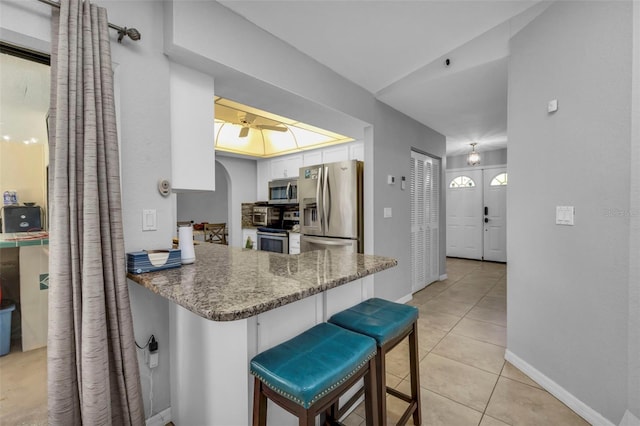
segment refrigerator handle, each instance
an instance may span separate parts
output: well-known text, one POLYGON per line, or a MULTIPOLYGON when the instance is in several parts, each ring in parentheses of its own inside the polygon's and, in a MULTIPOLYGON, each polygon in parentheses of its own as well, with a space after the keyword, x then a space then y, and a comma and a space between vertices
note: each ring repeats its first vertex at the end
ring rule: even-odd
POLYGON ((332 240, 321 238, 317 238, 305 236, 305 241, 311 243, 320 245, 333 246, 348 246, 353 245, 355 240, 332 240))
POLYGON ((321 233, 324 234, 323 219, 322 212, 320 206, 320 191, 322 180, 322 167, 320 167, 318 171, 317 185, 316 190, 316 209, 317 213, 320 217, 320 223, 321 233))
POLYGON ((328 210, 331 207, 326 205, 329 204, 327 194, 328 189, 328 185, 329 167, 325 167, 325 170, 323 182, 324 183, 323 188, 323 215, 325 219, 326 224, 325 235, 328 231, 329 225, 329 217, 328 210))

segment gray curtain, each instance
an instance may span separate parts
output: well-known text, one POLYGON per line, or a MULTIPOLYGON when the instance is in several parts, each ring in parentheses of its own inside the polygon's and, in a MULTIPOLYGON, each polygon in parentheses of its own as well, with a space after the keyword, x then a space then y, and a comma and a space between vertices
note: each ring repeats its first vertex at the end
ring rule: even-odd
POLYGON ((118 144, 117 140, 108 23, 105 10, 81 0, 62 0, 60 10, 53 9, 50 160, 50 273, 48 351, 48 385, 49 423, 53 425, 140 425, 144 423, 144 412, 126 277, 121 204, 118 144))

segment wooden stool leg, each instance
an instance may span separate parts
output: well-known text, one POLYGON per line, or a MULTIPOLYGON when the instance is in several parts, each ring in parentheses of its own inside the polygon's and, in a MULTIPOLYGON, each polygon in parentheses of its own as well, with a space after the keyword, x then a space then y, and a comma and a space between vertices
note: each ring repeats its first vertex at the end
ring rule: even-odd
POLYGON ((419 356, 418 345, 417 324, 417 320, 413 324, 413 329, 409 336, 410 362, 411 388, 411 396, 413 401, 416 401, 416 408, 413 414, 413 420, 415 425, 420 425, 422 421, 421 412, 421 403, 419 377, 419 356))
POLYGON ((267 408, 267 399, 265 395, 262 391, 262 382, 258 378, 254 378, 254 390, 253 413, 253 426, 266 426, 267 408))
POLYGON ((379 407, 378 395, 380 387, 378 383, 377 376, 378 371, 377 368, 376 356, 369 361, 369 370, 364 379, 365 394, 366 426, 380 426, 378 406, 379 407))
POLYGON ((324 425, 329 425, 333 424, 338 421, 339 415, 339 400, 335 402, 328 408, 327 409, 324 414, 324 425))
POLYGON ((387 426, 386 405, 386 350, 382 347, 378 347, 378 351, 376 355, 376 376, 378 393, 377 391, 378 407, 378 420, 380 426, 387 426))
POLYGON ((309 410, 306 410, 300 414, 299 417, 299 426, 315 426, 315 416, 312 415, 309 410))

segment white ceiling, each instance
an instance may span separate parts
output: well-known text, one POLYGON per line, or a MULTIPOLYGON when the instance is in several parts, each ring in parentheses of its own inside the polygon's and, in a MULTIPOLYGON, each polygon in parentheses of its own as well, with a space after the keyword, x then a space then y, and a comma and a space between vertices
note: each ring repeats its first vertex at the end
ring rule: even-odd
POLYGON ((279 1, 265 0, 220 0, 221 4, 374 94, 377 98, 422 123, 447 136, 447 154, 454 155, 468 152, 470 142, 478 141, 478 151, 507 147, 507 62, 509 38, 548 6, 547 2, 516 0, 487 1, 365 0, 320 1, 316 0, 279 1), (452 60, 449 68, 443 64, 446 58, 452 60))

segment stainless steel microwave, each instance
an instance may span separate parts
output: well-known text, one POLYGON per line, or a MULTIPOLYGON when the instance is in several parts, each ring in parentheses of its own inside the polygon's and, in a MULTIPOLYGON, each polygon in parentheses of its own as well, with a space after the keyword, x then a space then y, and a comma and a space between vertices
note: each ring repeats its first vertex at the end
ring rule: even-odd
POLYGON ((269 197, 268 204, 298 204, 298 179, 280 179, 269 182, 269 187, 268 191, 269 197))

